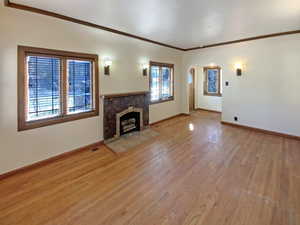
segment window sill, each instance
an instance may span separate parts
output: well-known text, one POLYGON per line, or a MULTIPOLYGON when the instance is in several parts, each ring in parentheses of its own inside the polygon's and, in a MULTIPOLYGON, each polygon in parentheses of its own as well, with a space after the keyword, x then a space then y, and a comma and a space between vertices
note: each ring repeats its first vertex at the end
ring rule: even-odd
POLYGON ((65 116, 61 116, 50 118, 32 121, 26 122, 23 123, 19 122, 18 127, 18 131, 23 131, 38 128, 53 125, 61 123, 73 121, 87 118, 91 117, 95 117, 99 115, 99 110, 95 110, 93 111, 85 112, 77 114, 73 114, 65 116))
POLYGON ((204 96, 208 96, 217 97, 222 97, 222 94, 216 94, 204 93, 204 96))
POLYGON ((154 101, 151 102, 150 100, 150 105, 152 105, 166 102, 170 101, 174 101, 174 97, 169 97, 171 98, 165 99, 154 101))

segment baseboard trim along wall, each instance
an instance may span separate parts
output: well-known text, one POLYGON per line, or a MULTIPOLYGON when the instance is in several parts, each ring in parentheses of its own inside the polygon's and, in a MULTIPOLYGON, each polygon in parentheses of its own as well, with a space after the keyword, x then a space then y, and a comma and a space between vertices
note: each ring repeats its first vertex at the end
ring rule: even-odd
MULTIPOLYGON (((97 148, 104 144, 103 140, 86 146, 81 147, 77 149, 69 151, 47 159, 37 162, 33 164, 29 165, 10 171, 3 174, 0 174, 0 180, 2 180, 11 176, 29 171, 33 169, 41 167, 56 161, 66 158, 84 151, 93 150, 91 149, 97 148)), ((189 116, 189 114, 180 113, 175 115, 156 122, 150 124, 150 126, 156 125, 160 123, 177 117, 184 116, 189 116)))
POLYGON ((95 143, 67 152, 63 153, 59 155, 43 160, 30 165, 13 170, 3 174, 0 174, 0 180, 4 179, 17 174, 26 172, 27 171, 44 166, 53 162, 66 158, 84 151, 92 150, 99 147, 99 146, 103 145, 103 141, 100 141, 95 143))
POLYGON ((153 126, 166 121, 169 120, 179 117, 184 116, 189 116, 189 114, 182 113, 178 113, 180 114, 177 114, 173 116, 168 117, 164 119, 151 123, 150 122, 150 126, 153 126))
POLYGON ((207 109, 201 108, 196 108, 197 112, 198 110, 203 111, 204 111, 216 113, 222 113, 222 112, 214 110, 207 109))
POLYGON ((223 121, 220 122, 224 125, 227 125, 237 127, 251 130, 267 134, 278 136, 282 137, 287 138, 293 139, 300 140, 300 136, 296 136, 283 133, 267 130, 253 127, 242 125, 234 123, 223 121))

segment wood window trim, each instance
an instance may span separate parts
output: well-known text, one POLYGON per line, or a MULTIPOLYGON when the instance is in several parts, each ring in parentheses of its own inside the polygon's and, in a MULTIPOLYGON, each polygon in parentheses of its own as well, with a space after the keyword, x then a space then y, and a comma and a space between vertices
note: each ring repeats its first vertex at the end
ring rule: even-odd
POLYGON ((205 77, 203 85, 204 89, 204 96, 211 96, 218 97, 222 97, 221 88, 221 67, 215 66, 213 67, 204 67, 203 69, 204 73, 204 77, 205 77), (209 93, 207 89, 208 87, 208 70, 211 69, 218 70, 218 92, 216 93, 209 93))
POLYGON ((174 64, 164 63, 152 61, 150 61, 150 68, 149 79, 149 83, 150 97, 151 95, 151 90, 152 80, 151 76, 152 72, 152 66, 165 67, 167 67, 171 69, 171 76, 172 82, 171 80, 172 90, 172 96, 166 99, 162 99, 155 101, 151 101, 150 99, 150 105, 152 105, 166 102, 173 101, 175 100, 174 95, 174 83, 175 78, 174 73, 174 64))
POLYGON ((86 118, 98 116, 99 114, 99 78, 98 59, 98 55, 65 51, 31 47, 25 46, 18 46, 18 131, 22 131, 46 126, 67 122, 86 118), (27 90, 25 86, 26 84, 26 56, 29 55, 53 56, 62 59, 61 64, 61 79, 60 77, 61 85, 61 97, 60 102, 62 114, 56 117, 36 120, 34 121, 26 121, 27 104, 26 100, 26 92, 27 90), (66 61, 70 59, 87 60, 92 62, 93 68, 93 78, 92 85, 93 101, 93 105, 94 109, 92 111, 79 113, 75 114, 67 114, 67 84, 66 86, 67 78, 67 68, 66 61))

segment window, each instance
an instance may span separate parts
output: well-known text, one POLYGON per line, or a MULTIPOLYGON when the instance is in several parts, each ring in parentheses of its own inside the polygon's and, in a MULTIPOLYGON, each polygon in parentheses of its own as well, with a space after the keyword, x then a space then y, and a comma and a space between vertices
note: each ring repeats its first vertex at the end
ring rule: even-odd
POLYGON ((204 67, 204 78, 205 76, 204 83, 204 95, 209 96, 222 96, 221 91, 221 68, 219 67, 204 67))
POLYGON ((19 109, 18 122, 18 131, 26 130, 58 123, 90 117, 99 115, 98 86, 98 55, 76 53, 19 46, 18 51, 19 55, 18 88, 18 105, 19 109))
POLYGON ((152 104, 167 101, 174 100, 174 80, 173 76, 174 70, 174 65, 172 64, 159 63, 155 62, 150 62, 150 82, 151 102, 152 104))

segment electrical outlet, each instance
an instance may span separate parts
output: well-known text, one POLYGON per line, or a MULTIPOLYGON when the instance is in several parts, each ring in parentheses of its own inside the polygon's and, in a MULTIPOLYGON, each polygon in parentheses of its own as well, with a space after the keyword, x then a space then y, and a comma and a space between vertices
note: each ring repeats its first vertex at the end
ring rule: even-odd
POLYGON ((236 121, 238 121, 238 117, 235 116, 234 119, 234 121, 238 122, 236 121))

